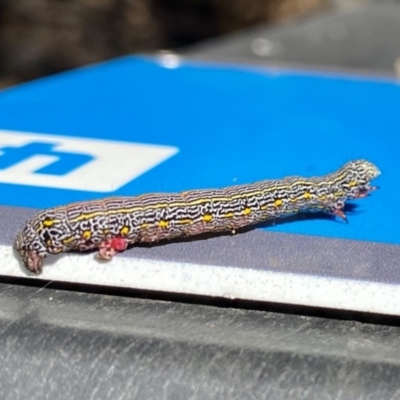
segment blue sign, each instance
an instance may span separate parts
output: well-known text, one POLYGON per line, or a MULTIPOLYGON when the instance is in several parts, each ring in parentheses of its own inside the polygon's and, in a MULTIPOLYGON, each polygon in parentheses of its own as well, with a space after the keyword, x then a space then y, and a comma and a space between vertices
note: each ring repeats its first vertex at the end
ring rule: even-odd
MULTIPOLYGON (((80 138, 14 131, 0 131, 0 182, 6 183, 27 185, 31 187, 43 187, 107 193, 113 193, 142 174, 178 152, 177 148, 170 146, 142 144, 131 142, 115 141, 100 139, 80 138)), ((56 202, 59 195, 54 192, 56 202)))
POLYGON ((48 165, 33 171, 35 173, 54 175, 64 175, 79 167, 94 158, 90 155, 55 151, 54 149, 55 143, 41 142, 36 142, 34 141, 18 147, 6 147, 0 148, 1 153, 0 158, 0 169, 7 169, 20 163, 37 155, 48 155, 56 157, 55 161, 48 165))
POLYGON ((86 200, 113 195, 135 195, 147 192, 169 192, 200 188, 220 187, 291 175, 314 176, 332 172, 348 161, 362 158, 372 161, 382 170, 382 176, 375 182, 382 188, 365 199, 355 202, 355 207, 348 213, 349 225, 330 219, 306 218, 269 227, 277 231, 396 243, 400 244, 400 233, 394 221, 398 200, 397 184, 400 180, 400 163, 396 162, 400 138, 396 135, 400 122, 397 105, 400 101, 400 87, 397 82, 386 79, 339 76, 233 66, 209 65, 189 62, 170 64, 154 59, 127 57, 115 61, 54 76, 3 91, 0 95, 0 187, 2 204, 43 208, 80 200, 86 200))

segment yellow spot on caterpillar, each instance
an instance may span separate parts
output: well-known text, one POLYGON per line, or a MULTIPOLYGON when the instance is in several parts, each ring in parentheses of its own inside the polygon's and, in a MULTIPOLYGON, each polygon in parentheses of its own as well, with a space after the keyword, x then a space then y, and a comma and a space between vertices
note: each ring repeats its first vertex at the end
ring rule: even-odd
POLYGON ((143 229, 147 229, 149 225, 148 223, 144 223, 142 224, 141 224, 140 228, 143 229))
POLYGON ((86 240, 89 240, 91 238, 92 234, 90 230, 85 230, 82 234, 82 238, 86 240))
POLYGON ((234 213, 230 212, 231 213, 227 213, 223 215, 221 215, 225 218, 230 218, 234 217, 234 213))
POLYGON ((277 199, 274 201, 274 205, 277 207, 281 206, 283 203, 284 202, 280 199, 277 199))
POLYGON ((162 220, 158 222, 159 227, 162 228, 168 228, 169 224, 169 222, 164 220, 162 220))
POLYGON ((123 226, 120 230, 120 234, 121 236, 125 236, 129 233, 130 229, 128 226, 123 226))
POLYGON ((266 210, 267 209, 267 205, 264 205, 259 208, 262 210, 266 210))
POLYGON ((303 196, 304 198, 308 200, 309 199, 312 197, 310 193, 306 191, 303 196))
POLYGON ((357 182, 356 181, 352 181, 347 184, 351 187, 353 187, 357 186, 357 182))
POLYGON ((243 214, 246 215, 250 215, 252 213, 252 209, 248 207, 247 207, 243 210, 243 214))
POLYGON ((103 234, 106 235, 109 233, 109 229, 103 229, 103 234))
POLYGON ((62 240, 63 245, 64 244, 68 244, 70 243, 75 239, 73 238, 75 237, 72 236, 68 237, 62 240))
POLYGON ((53 240, 49 239, 46 241, 46 245, 48 246, 52 246, 52 241, 53 240))
POLYGON ((210 214, 206 214, 202 216, 202 220, 205 222, 211 222, 213 218, 214 217, 210 214))
POLYGON ((53 226, 54 222, 54 220, 47 218, 43 221, 43 225, 46 227, 50 227, 53 226))

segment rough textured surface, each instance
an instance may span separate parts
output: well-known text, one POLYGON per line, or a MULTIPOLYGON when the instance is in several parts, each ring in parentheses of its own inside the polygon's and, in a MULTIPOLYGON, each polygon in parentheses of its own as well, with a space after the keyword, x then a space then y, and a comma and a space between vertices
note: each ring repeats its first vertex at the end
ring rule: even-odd
POLYGON ((323 319, 190 305, 40 289, 0 284, 0 389, 3 399, 108 399, 272 399, 354 399, 358 398, 381 399, 395 398, 399 385, 400 361, 399 328, 327 320, 323 319))

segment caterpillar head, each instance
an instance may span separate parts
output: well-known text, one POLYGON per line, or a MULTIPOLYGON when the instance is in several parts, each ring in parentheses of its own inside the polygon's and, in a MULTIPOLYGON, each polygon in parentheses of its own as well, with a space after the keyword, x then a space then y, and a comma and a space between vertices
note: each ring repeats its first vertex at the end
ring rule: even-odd
POLYGON ((345 174, 345 180, 343 183, 343 188, 346 192, 348 199, 353 199, 357 198, 364 197, 371 191, 376 189, 376 187, 371 186, 370 182, 381 174, 379 170, 373 163, 365 160, 358 160, 349 162, 343 166, 342 170, 345 174))

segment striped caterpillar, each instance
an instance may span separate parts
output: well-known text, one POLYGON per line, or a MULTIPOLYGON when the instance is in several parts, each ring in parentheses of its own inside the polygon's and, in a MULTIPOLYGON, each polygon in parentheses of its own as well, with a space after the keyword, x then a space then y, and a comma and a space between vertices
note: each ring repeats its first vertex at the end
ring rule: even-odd
POLYGON ((207 232, 230 231, 234 233, 239 228, 263 221, 287 216, 301 212, 325 212, 347 220, 343 210, 346 201, 364 197, 377 188, 370 185, 370 181, 381 174, 376 166, 366 160, 350 161, 337 171, 322 177, 305 178, 296 176, 277 180, 267 180, 251 184, 233 186, 217 190, 196 190, 177 193, 163 193, 149 194, 133 197, 113 197, 92 201, 74 203, 44 210, 31 219, 16 239, 14 246, 19 253, 27 269, 35 273, 41 273, 43 260, 47 255, 72 250, 87 250, 97 248, 99 259, 109 260, 119 252, 124 251, 128 245, 140 242, 154 242, 164 239, 201 234, 207 232))

